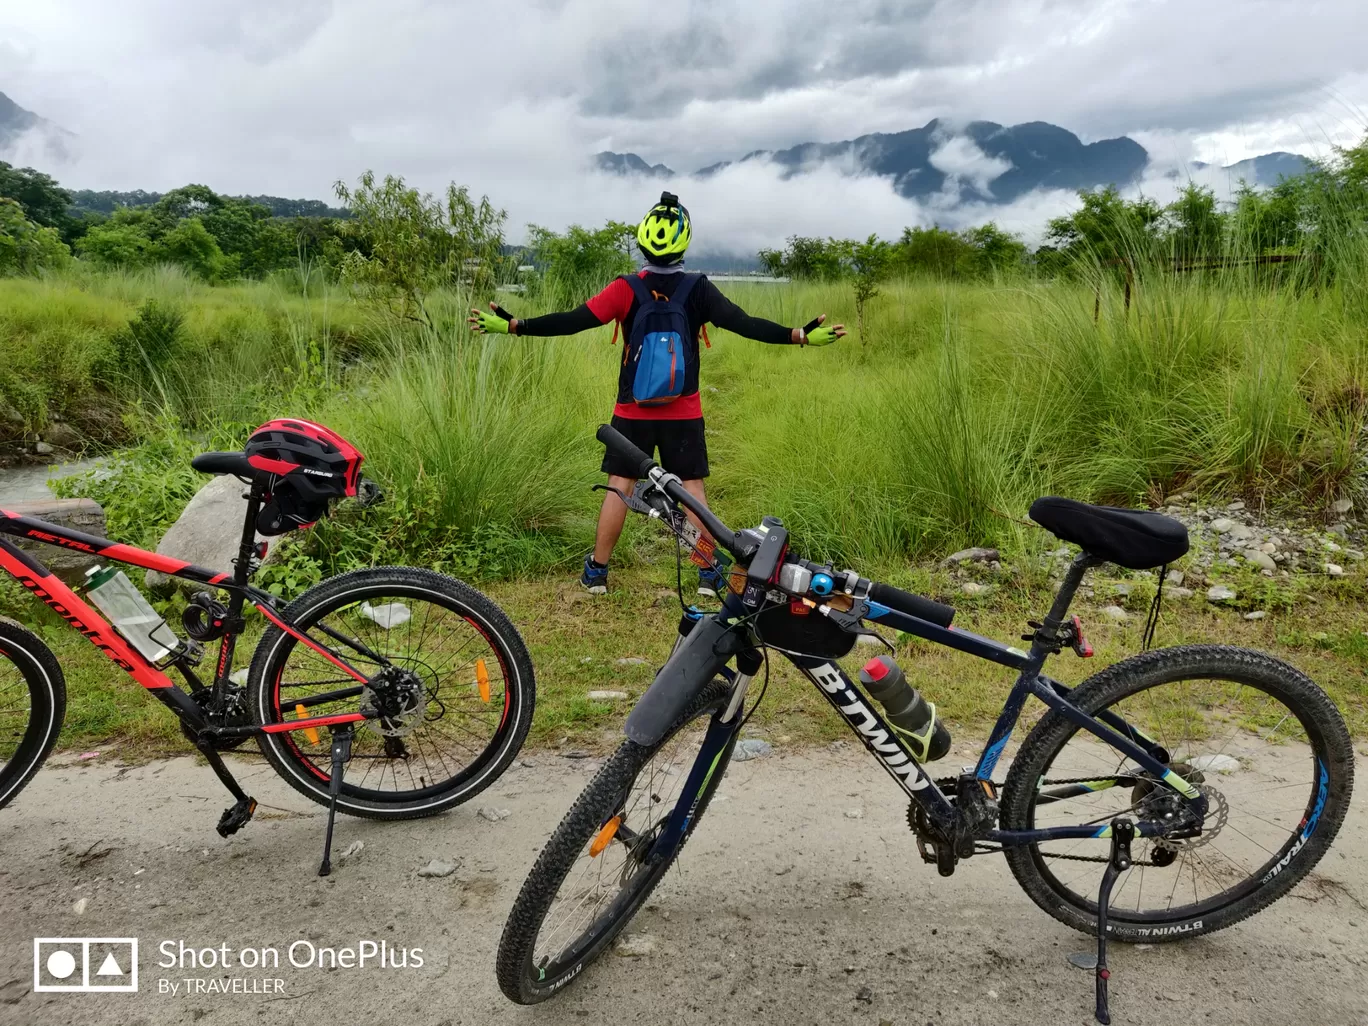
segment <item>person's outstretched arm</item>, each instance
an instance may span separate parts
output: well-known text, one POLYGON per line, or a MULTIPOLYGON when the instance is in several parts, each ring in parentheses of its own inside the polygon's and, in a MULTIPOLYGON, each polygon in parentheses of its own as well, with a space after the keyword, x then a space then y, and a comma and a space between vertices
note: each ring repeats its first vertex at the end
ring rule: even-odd
MULTIPOLYGON (((819 328, 809 337, 802 328, 790 328, 767 319, 750 315, 723 294, 711 280, 704 278, 697 286, 704 309, 704 319, 720 328, 763 343, 786 345, 825 344, 845 335, 844 325, 837 325, 832 328, 819 328)), ((825 314, 818 318, 819 323, 825 320, 825 314)))
POLYGON ((526 319, 511 318, 505 319, 499 315, 495 304, 490 303, 492 314, 473 309, 469 321, 474 329, 483 333, 506 333, 522 336, 550 337, 571 335, 625 318, 631 305, 633 295, 630 285, 620 278, 614 280, 597 295, 575 309, 526 319))

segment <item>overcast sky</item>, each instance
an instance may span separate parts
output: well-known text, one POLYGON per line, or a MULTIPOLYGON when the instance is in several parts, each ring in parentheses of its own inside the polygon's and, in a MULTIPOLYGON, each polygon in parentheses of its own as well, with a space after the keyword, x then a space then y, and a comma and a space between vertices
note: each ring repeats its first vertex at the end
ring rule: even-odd
MULTIPOLYGON (((451 180, 469 184, 509 210, 512 236, 529 220, 550 225, 637 217, 660 186, 585 173, 585 159, 598 150, 632 151, 683 171, 753 150, 917 127, 932 119, 1054 122, 1090 141, 1130 134, 1162 162, 1196 159, 1223 164, 1279 148, 1312 154, 1360 138, 1368 121, 1368 5, 1361 0, 757 0, 726 3, 703 0, 542 0, 528 3, 448 0, 0 0, 0 92, 78 135, 75 162, 52 171, 76 187, 166 189, 194 180, 224 192, 330 198, 332 182, 371 167, 434 189, 451 180)), ((738 170, 707 183, 680 183, 700 231, 743 249, 796 231, 895 234, 899 224, 995 217, 1022 231, 1070 199, 1038 194, 997 212, 931 210, 896 196, 886 182, 844 179, 834 170, 787 183, 760 167, 738 170)))

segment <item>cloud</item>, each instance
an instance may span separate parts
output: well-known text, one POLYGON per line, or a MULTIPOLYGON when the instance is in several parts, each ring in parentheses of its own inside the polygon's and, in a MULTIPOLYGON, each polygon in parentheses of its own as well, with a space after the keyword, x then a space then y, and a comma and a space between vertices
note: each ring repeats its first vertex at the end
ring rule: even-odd
MULTIPOLYGON (((1368 100, 1368 8, 1358 0, 1289 4, 1272 0, 1055 0, 679 0, 665 9, 631 0, 544 0, 516 5, 467 0, 303 0, 283 5, 273 0, 47 0, 0 6, 0 91, 79 136, 73 162, 46 168, 74 187, 167 189, 194 180, 226 192, 329 197, 332 182, 374 167, 436 190, 452 179, 491 195, 517 226, 635 218, 660 188, 582 172, 588 154, 613 148, 686 170, 749 152, 919 126, 931 120, 1051 121, 1092 140, 1132 133, 1162 159, 1229 162, 1272 149, 1312 151, 1359 137, 1368 100)), ((1072 198, 1046 192, 1003 207, 976 206, 971 197, 990 187, 995 164, 953 138, 936 155, 960 186, 953 198, 918 206, 896 196, 887 182, 818 169, 785 182, 764 164, 732 169, 708 183, 691 182, 694 212, 739 249, 774 244, 792 231, 853 235, 931 220, 1041 215, 1072 198)))

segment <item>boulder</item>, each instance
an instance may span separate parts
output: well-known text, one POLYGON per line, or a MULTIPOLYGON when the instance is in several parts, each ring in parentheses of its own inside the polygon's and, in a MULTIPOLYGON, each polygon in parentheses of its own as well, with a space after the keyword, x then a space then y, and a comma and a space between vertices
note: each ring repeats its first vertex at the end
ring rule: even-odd
POLYGON ((969 562, 991 562, 1000 560, 1000 554, 998 550, 992 548, 974 547, 956 552, 944 560, 944 565, 949 566, 969 562))
MULTIPOLYGON (((215 478, 202 487, 190 501, 176 522, 168 529, 156 548, 156 553, 218 571, 231 572, 238 553, 247 502, 243 496, 247 487, 231 475, 215 478)), ((149 570, 145 577, 147 587, 155 591, 168 588, 173 580, 166 575, 149 570)), ((256 540, 267 544, 269 551, 279 539, 257 535, 256 540)), ((181 586, 194 591, 200 587, 191 582, 180 581, 181 586)))
POLYGON ((1277 570, 1277 562, 1267 553, 1256 550, 1249 550, 1243 554, 1246 561, 1264 571, 1273 572, 1277 570))
MULTIPOLYGON (((35 518, 101 538, 105 536, 105 515, 99 504, 88 498, 57 498, 5 503, 6 509, 24 516, 35 518)), ((75 549, 32 541, 20 541, 10 538, 22 549, 32 554, 68 585, 81 582, 87 569, 100 563, 99 558, 75 549)))

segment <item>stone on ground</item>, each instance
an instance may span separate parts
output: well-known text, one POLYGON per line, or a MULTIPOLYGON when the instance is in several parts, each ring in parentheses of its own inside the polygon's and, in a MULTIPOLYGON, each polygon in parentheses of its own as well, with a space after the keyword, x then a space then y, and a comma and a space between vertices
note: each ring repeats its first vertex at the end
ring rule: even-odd
MULTIPOLYGON (((156 553, 218 571, 231 572, 238 553, 247 503, 243 496, 248 487, 231 475, 214 477, 196 493, 174 524, 168 529, 156 548, 156 553)), ((144 577, 148 588, 158 590, 168 587, 173 580, 166 575, 149 570, 144 577)), ((278 539, 256 535, 256 541, 266 543, 269 552, 278 539)), ((200 588, 189 582, 176 582, 189 589, 200 588)))
MULTIPOLYGON (((4 508, 24 516, 43 520, 73 530, 99 537, 105 537, 105 515, 99 504, 88 498, 53 499, 7 502, 4 508)), ((32 554, 62 580, 69 584, 81 582, 86 570, 100 562, 98 558, 74 549, 9 538, 22 549, 32 554)))

